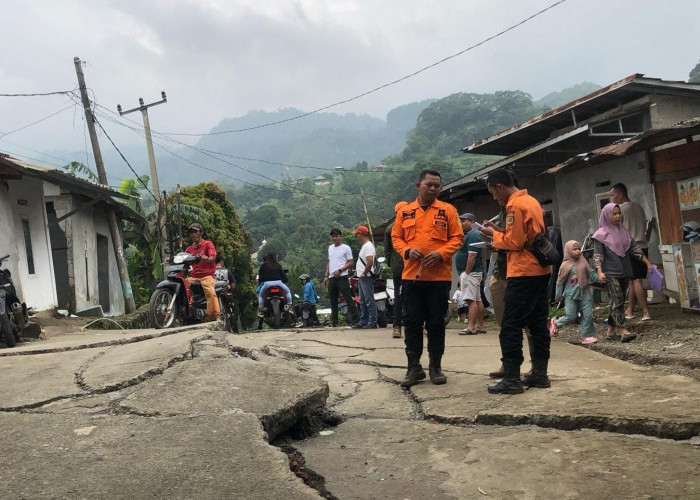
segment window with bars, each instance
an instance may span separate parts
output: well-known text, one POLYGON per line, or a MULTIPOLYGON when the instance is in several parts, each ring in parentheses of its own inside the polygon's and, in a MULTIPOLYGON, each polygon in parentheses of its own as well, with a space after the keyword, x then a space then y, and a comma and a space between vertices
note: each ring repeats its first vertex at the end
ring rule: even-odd
POLYGON ((31 275, 35 274, 35 269, 33 255, 33 251, 30 228, 29 221, 28 219, 22 219, 22 225, 24 237, 25 248, 28 273, 31 275))

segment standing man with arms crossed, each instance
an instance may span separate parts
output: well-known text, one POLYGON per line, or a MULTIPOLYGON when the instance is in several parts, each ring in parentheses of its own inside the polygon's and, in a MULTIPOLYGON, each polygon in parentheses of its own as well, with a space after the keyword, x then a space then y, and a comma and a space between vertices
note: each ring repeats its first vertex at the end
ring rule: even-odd
POLYGON ((338 327, 338 297, 341 293, 345 300, 348 312, 348 320, 349 324, 353 324, 358 320, 358 315, 350 288, 348 276, 348 269, 352 267, 353 263, 352 250, 348 245, 342 243, 342 235, 341 230, 337 228, 333 228, 330 232, 330 236, 333 243, 328 247, 328 259, 324 277, 324 284, 328 287, 331 309, 331 323, 333 327, 338 327))
MULTIPOLYGON (((386 228, 384 242, 385 258, 391 269, 393 282, 394 292, 393 317, 393 327, 392 338, 401 338, 402 334, 402 273, 404 268, 403 257, 397 253, 393 246, 391 234, 395 221, 386 228)), ((404 201, 400 201, 395 206, 394 213, 395 217, 400 209, 408 203, 404 201)))
POLYGON ((481 248, 473 246, 472 242, 480 244, 484 241, 474 225, 476 219, 473 213, 466 213, 459 216, 465 236, 463 245, 455 256, 455 264, 460 280, 460 287, 462 291, 461 299, 468 303, 468 327, 460 331, 459 335, 474 335, 478 333, 486 333, 483 323, 484 317, 484 306, 482 301, 480 287, 483 276, 483 269, 481 255, 481 248))
POLYGON ((360 319, 352 328, 377 328, 377 309, 374 297, 374 289, 375 277, 372 271, 373 264, 376 257, 376 251, 369 237, 369 229, 365 226, 360 226, 353 232, 362 245, 358 255, 358 262, 356 266, 356 274, 359 279, 358 283, 358 287, 360 306, 360 319))
MULTIPOLYGON (((644 254, 648 259, 648 244, 646 236, 646 217, 643 207, 629 199, 626 185, 619 183, 613 186, 610 191, 611 201, 620 206, 622 214, 622 226, 627 229, 644 254)), ((643 311, 642 321, 651 320, 646 293, 642 281, 647 275, 647 268, 643 261, 632 259, 632 275, 627 292, 628 303, 625 312, 625 319, 634 319, 634 308, 638 301, 643 311)))
POLYGON ((423 347, 423 325, 427 330, 430 380, 435 384, 446 384, 446 377, 441 370, 441 360, 444 352, 445 336, 444 318, 448 306, 452 275, 452 256, 461 247, 464 237, 456 209, 450 204, 437 200, 441 187, 441 176, 437 171, 423 170, 416 185, 419 194, 416 200, 400 208, 397 214, 392 233, 393 246, 404 259, 403 284, 403 301, 405 306, 404 333, 408 368, 405 379, 401 383, 401 387, 411 387, 427 376, 420 363, 423 347))
POLYGON ((506 169, 496 169, 487 176, 487 188, 497 202, 506 207, 505 232, 496 231, 492 222, 486 222, 480 232, 492 237, 494 249, 507 251, 507 282, 505 296, 505 308, 499 338, 501 346, 504 377, 501 381, 488 387, 488 392, 494 394, 518 394, 524 392, 523 383, 529 387, 551 387, 547 373, 551 341, 547 326, 548 306, 548 284, 551 272, 551 266, 542 267, 533 254, 525 248, 526 244, 531 243, 537 234, 545 231, 543 211, 539 203, 524 190, 515 187, 513 179, 506 169), (530 375, 520 379, 520 366, 523 361, 523 327, 529 327, 533 370, 530 375))
POLYGON ((188 232, 193 244, 186 248, 186 252, 199 257, 198 261, 192 264, 188 278, 189 283, 198 282, 201 284, 207 303, 207 317, 204 321, 215 321, 219 319, 220 313, 219 301, 215 291, 215 286, 216 252, 214 244, 210 241, 204 239, 202 235, 203 231, 202 227, 199 223, 194 223, 189 226, 188 232))

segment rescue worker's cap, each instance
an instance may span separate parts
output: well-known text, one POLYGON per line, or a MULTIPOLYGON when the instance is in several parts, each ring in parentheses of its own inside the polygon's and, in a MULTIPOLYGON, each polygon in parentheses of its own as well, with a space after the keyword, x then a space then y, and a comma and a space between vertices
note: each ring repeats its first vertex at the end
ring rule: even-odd
POLYGON ((355 231, 353 231, 353 234, 358 234, 369 235, 369 230, 366 226, 361 225, 360 227, 359 225, 355 231))
POLYGON ((465 213, 459 216, 460 220, 469 220, 473 222, 477 221, 476 220, 476 218, 474 214, 470 213, 465 213))
POLYGON ((395 214, 398 213, 399 209, 405 205, 406 205, 409 203, 405 201, 400 201, 395 205, 394 212, 395 214))
POLYGON ((192 223, 188 228, 188 232, 197 231, 201 232, 203 231, 202 226, 198 223, 192 223))
POLYGON ((303 281, 304 280, 308 280, 310 279, 310 275, 306 274, 303 274, 299 276, 299 279, 303 281))

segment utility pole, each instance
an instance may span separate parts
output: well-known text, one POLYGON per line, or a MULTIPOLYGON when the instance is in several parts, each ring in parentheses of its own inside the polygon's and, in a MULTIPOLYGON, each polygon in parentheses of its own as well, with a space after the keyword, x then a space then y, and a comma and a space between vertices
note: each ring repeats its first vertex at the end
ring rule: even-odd
MULTIPOLYGON (((136 310, 133 294, 123 249, 123 245, 120 230, 113 207, 107 205, 107 213, 111 237, 123 292, 126 313, 130 313, 136 310)), ((90 105, 80 59, 74 56, 74 61, 83 105, 97 170, 99 182, 108 187, 108 183, 100 148, 95 128, 95 118, 92 112, 90 105)))
POLYGON ((374 239, 371 225, 366 206, 364 194, 362 189, 360 189, 362 202, 364 211, 366 218, 367 222, 367 226, 369 230, 373 246, 374 244, 374 239))
POLYGON ((148 108, 154 106, 161 104, 166 103, 167 99, 165 91, 161 91, 162 100, 148 104, 144 104, 143 98, 139 98, 139 102, 140 106, 123 112, 120 104, 116 105, 120 116, 122 116, 137 111, 141 111, 143 118, 148 155, 153 191, 158 203, 160 200, 160 191, 154 153, 149 119, 148 114, 148 108))
POLYGON ((161 193, 159 187, 158 177, 153 148, 150 124, 148 113, 148 108, 154 106, 161 104, 166 103, 167 99, 165 91, 161 92, 162 100, 148 104, 144 104, 143 98, 139 97, 139 102, 140 106, 123 112, 121 105, 117 105, 118 113, 122 116, 137 111, 141 111, 143 119, 151 178, 153 191, 157 207, 157 218, 158 232, 160 239, 159 249, 161 257, 161 261, 164 262, 165 253, 164 249, 165 245, 163 244, 164 238, 163 232, 164 226, 164 218, 162 214, 161 199, 161 193))

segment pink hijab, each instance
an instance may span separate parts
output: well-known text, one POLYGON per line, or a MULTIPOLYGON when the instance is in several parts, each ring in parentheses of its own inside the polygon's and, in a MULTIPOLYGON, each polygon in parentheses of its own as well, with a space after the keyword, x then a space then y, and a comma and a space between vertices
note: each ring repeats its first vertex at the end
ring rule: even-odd
POLYGON ((613 203, 609 203, 602 209, 599 220, 599 228, 593 235, 594 239, 603 243, 606 247, 617 255, 623 257, 630 248, 631 240, 631 236, 629 232, 621 223, 617 224, 612 222, 613 209, 620 206, 613 203))
POLYGON ((575 267, 578 280, 581 287, 585 287, 588 283, 588 274, 590 270, 590 267, 586 258, 581 255, 576 259, 574 259, 571 254, 574 244, 579 244, 576 240, 571 240, 566 242, 564 249, 564 254, 562 263, 558 274, 557 283, 562 285, 566 281, 571 269, 575 267))

